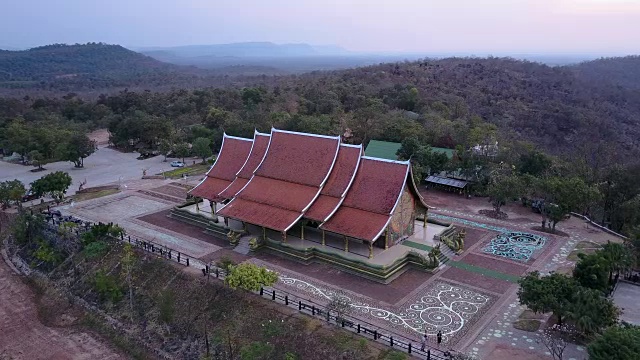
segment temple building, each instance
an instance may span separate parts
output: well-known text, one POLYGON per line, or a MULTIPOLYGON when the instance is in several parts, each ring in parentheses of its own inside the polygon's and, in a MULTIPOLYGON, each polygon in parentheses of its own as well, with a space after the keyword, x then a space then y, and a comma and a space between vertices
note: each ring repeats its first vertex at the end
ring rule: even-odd
POLYGON ((350 247, 361 249, 360 255, 373 258, 374 254, 390 248, 414 234, 416 223, 426 227, 427 207, 414 182, 409 162, 377 158, 364 155, 362 146, 341 143, 341 136, 327 136, 272 129, 271 134, 255 133, 253 140, 224 135, 222 146, 216 161, 204 178, 189 194, 207 200, 211 203, 213 215, 224 218, 225 224, 231 219, 241 223, 244 230, 257 236, 291 246, 296 241, 305 241, 305 250, 310 246, 323 247, 327 246, 350 252, 350 247))

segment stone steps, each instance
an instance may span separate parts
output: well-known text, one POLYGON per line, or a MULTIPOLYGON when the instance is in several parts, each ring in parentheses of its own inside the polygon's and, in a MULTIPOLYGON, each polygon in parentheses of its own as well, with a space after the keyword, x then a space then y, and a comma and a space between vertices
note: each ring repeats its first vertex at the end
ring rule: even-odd
POLYGON ((173 207, 170 212, 169 216, 177 220, 179 220, 204 229, 208 228, 211 221, 204 217, 199 215, 193 214, 187 211, 182 211, 173 207))
POLYGON ((249 241, 252 237, 250 236, 245 236, 241 237, 238 243, 234 249, 232 250, 234 251, 241 254, 246 255, 250 252, 249 241))

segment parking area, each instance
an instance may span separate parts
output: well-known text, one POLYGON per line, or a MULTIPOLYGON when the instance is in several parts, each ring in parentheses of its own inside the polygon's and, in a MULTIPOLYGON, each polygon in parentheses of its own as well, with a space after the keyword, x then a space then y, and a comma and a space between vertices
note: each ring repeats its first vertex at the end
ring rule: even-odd
MULTIPOLYGON (((73 180, 72 184, 66 195, 72 195, 77 191, 81 183, 86 181, 85 188, 128 181, 141 178, 144 170, 151 175, 172 169, 170 163, 173 159, 163 163, 163 156, 157 156, 143 160, 137 160, 139 153, 125 153, 103 146, 94 153, 84 160, 84 168, 75 168, 71 162, 57 162, 44 165, 47 171, 31 172, 34 167, 0 161, 0 182, 10 180, 17 179, 23 182, 27 188, 31 182, 49 173, 57 171, 64 171, 69 173, 73 180)), ((193 159, 185 159, 187 164, 191 163, 193 159)))

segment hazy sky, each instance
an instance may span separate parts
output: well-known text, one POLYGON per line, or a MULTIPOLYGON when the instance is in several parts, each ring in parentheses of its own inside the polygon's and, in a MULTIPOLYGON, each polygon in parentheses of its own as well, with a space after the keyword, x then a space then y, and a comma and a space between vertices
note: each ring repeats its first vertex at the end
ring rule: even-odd
POLYGON ((355 51, 498 53, 580 53, 617 54, 640 53, 640 0, 101 0, 4 0, 0 10, 0 46, 28 47, 53 43, 69 43, 99 41, 133 47, 223 43, 249 41, 269 41, 278 43, 303 42, 314 44, 336 44, 355 51))

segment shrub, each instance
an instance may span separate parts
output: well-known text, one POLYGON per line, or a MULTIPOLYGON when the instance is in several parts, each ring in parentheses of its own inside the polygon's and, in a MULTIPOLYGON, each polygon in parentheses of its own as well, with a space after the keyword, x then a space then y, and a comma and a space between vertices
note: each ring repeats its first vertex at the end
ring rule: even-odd
POLYGON ((123 296, 123 292, 117 284, 116 278, 113 276, 107 275, 102 269, 95 274, 93 284, 94 288, 99 295, 101 300, 107 300, 113 303, 115 303, 121 300, 123 296))

